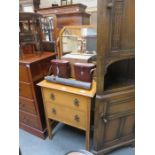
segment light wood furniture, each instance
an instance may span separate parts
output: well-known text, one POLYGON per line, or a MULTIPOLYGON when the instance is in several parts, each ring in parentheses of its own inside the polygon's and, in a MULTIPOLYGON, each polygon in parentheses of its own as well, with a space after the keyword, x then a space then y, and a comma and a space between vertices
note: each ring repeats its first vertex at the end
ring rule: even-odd
POLYGON ((96 27, 92 25, 77 25, 75 26, 64 26, 61 30, 59 34, 59 39, 56 44, 58 46, 56 46, 58 54, 58 58, 60 59, 69 61, 71 65, 71 77, 74 78, 75 78, 74 67, 74 63, 96 63, 96 27))
POLYGON ((134 82, 135 66, 134 61, 135 41, 135 30, 134 26, 135 18, 134 10, 135 2, 134 0, 98 0, 98 12, 97 35, 97 88, 95 108, 94 135, 94 149, 93 153, 96 155, 103 155, 108 152, 119 147, 129 145, 134 145, 134 130, 135 124, 134 120, 135 106, 135 93, 134 82))
POLYGON ((25 54, 22 59, 19 60, 19 111, 19 119, 20 127, 30 133, 42 138, 46 137, 47 130, 45 120, 43 103, 42 100, 40 87, 36 86, 36 82, 37 83, 44 78, 44 76, 48 74, 48 70, 50 66, 50 60, 56 57, 56 53, 47 52, 43 52, 41 55, 31 54, 25 54))
POLYGON ((86 90, 68 86, 48 82, 44 80, 37 85, 41 86, 41 87, 46 117, 46 121, 48 129, 48 134, 50 139, 52 135, 52 133, 51 120, 55 120, 83 130, 86 132, 86 147, 87 151, 89 149, 90 141, 90 121, 91 105, 96 92, 96 83, 97 82, 93 81, 92 89, 90 90, 86 90))

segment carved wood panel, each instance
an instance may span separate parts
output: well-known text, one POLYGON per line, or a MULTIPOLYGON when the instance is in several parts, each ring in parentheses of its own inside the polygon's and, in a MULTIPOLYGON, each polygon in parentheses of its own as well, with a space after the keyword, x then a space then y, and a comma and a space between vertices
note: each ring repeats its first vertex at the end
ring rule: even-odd
POLYGON ((125 52, 130 51, 134 51, 135 41, 134 29, 135 23, 135 19, 134 4, 134 0, 112 0, 113 5, 111 10, 110 17, 110 21, 111 21, 109 26, 111 27, 110 34, 111 35, 110 38, 111 45, 110 46, 110 51, 114 52, 115 51, 121 51, 125 52))
POLYGON ((123 10, 124 0, 116 0, 114 3, 113 13, 112 22, 112 39, 111 37, 112 45, 111 43, 112 47, 112 50, 115 50, 120 48, 121 30, 122 22, 123 10))

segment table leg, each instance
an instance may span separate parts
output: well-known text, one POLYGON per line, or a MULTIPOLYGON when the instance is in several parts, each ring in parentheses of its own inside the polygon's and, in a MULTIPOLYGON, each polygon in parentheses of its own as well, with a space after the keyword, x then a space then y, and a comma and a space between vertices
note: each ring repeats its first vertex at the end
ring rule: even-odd
POLYGON ((90 131, 88 130, 86 130, 86 135, 85 146, 86 150, 88 150, 89 152, 90 146, 90 131))
POLYGON ((47 127, 49 139, 51 139, 52 135, 52 130, 51 123, 50 119, 47 119, 47 127))

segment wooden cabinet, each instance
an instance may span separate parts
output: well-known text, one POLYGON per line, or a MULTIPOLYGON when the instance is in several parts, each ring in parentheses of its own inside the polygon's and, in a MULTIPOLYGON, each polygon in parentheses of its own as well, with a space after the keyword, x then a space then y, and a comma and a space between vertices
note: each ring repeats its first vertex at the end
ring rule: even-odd
POLYGON ((89 25, 90 23, 90 14, 89 14, 85 12, 86 6, 81 4, 71 4, 73 5, 68 5, 55 7, 43 8, 37 10, 37 12, 43 15, 44 16, 48 17, 52 17, 53 19, 53 28, 54 26, 53 37, 54 41, 56 41, 60 31, 63 26, 72 25, 89 25))
POLYGON ((91 104, 93 104, 93 99, 95 95, 96 91, 96 84, 94 81, 91 90, 86 90, 78 88, 48 82, 44 80, 37 85, 41 86, 43 99, 44 101, 44 105, 46 116, 46 120, 48 128, 48 134, 51 139, 52 133, 51 122, 49 121, 54 120, 60 122, 62 122, 71 126, 84 130, 86 133, 86 149, 89 149, 90 141, 90 128, 91 116, 90 118, 91 110, 91 104))
POLYGON ((135 39, 134 29, 134 10, 135 0, 98 0, 98 11, 97 34, 97 90, 95 108, 94 135, 94 146, 93 151, 95 155, 102 155, 112 150, 122 146, 134 144, 134 131, 135 123, 134 125, 135 101, 135 91, 134 87, 135 75, 135 66, 134 53, 135 47, 134 43, 135 39))
POLYGON ((24 58, 19 61, 19 109, 19 114, 20 128, 21 128, 33 134, 42 138, 45 138, 46 132, 47 132, 44 113, 40 87, 36 86, 36 82, 42 80, 45 75, 47 75, 50 64, 50 60, 54 58, 55 58, 56 53, 44 52, 39 56, 34 54, 26 54, 24 58))

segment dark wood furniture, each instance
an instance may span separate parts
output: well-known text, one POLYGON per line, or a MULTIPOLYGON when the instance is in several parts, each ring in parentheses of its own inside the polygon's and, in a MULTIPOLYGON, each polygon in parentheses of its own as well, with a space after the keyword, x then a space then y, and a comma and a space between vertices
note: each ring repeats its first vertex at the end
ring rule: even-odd
POLYGON ((49 43, 43 41, 43 33, 41 27, 41 21, 42 15, 35 13, 28 13, 20 12, 19 15, 19 24, 20 28, 19 39, 20 49, 19 72, 19 108, 20 108, 19 112, 20 128, 22 128, 31 133, 40 137, 44 138, 46 134, 46 126, 43 106, 40 87, 36 86, 36 83, 43 79, 48 73, 49 71, 50 63, 51 59, 56 58, 56 53, 50 52, 44 52, 43 49, 45 49, 49 51, 51 51, 53 47, 51 43, 47 42, 49 43))
POLYGON ((20 50, 20 54, 21 58, 24 54, 31 53, 40 53, 42 49, 41 48, 41 43, 43 39, 43 35, 41 27, 41 21, 42 15, 36 13, 32 13, 28 12, 27 13, 23 12, 19 12, 19 40, 20 50))
POLYGON ((19 114, 19 118, 20 128, 24 129, 30 133, 42 138, 45 138, 47 130, 45 121, 44 110, 42 100, 40 87, 36 86, 36 83, 43 79, 46 74, 47 76, 50 63, 51 59, 55 58, 57 54, 49 52, 44 52, 40 55, 32 54, 25 54, 23 58, 19 60, 19 109, 20 107, 19 114))
POLYGON ((135 66, 134 62, 135 40, 134 28, 135 6, 135 0, 98 0, 98 12, 97 35, 97 89, 95 110, 94 133, 94 144, 93 153, 96 155, 102 155, 110 151, 119 147, 127 145, 134 144, 134 129, 135 125, 134 122, 135 104, 134 73, 135 66))
POLYGON ((39 10, 40 0, 33 0, 34 10, 36 13, 37 11, 38 8, 39 10))
POLYGON ((62 26, 73 25, 86 25, 90 24, 90 14, 89 14, 85 12, 86 6, 81 4, 74 4, 70 5, 67 5, 54 7, 44 8, 39 9, 36 11, 44 16, 48 17, 52 17, 53 19, 53 23, 54 29, 52 33, 53 35, 53 40, 56 41, 58 37, 60 29, 64 27, 62 26))

